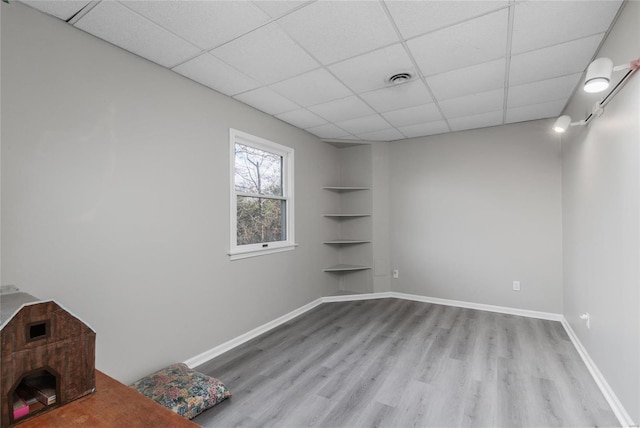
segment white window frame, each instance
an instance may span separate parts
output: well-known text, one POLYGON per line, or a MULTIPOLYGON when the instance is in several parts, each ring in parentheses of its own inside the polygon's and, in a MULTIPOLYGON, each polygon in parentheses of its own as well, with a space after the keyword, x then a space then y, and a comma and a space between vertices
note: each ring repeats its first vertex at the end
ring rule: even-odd
POLYGON ((296 246, 294 233, 295 229, 294 212, 294 149, 235 129, 230 128, 230 228, 230 249, 228 253, 231 260, 236 260, 279 252, 293 250, 296 246), (285 219, 285 232, 286 240, 253 244, 237 245, 237 196, 246 194, 236 192, 235 185, 235 143, 248 146, 282 156, 282 199, 286 200, 285 219))

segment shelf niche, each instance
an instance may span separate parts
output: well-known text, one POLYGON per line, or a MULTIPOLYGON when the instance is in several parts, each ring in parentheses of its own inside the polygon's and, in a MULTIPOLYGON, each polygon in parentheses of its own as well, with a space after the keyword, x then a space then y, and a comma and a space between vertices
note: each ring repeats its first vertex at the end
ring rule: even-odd
POLYGON ((332 240, 324 241, 323 244, 330 245, 352 245, 369 243, 373 242, 370 240, 366 240, 344 239, 338 239, 336 240, 332 240))
POLYGON ((335 226, 333 236, 328 236, 323 244, 335 251, 335 264, 324 268, 323 272, 338 276, 340 291, 359 293, 368 293, 373 292, 372 264, 373 259, 372 242, 372 194, 371 190, 372 174, 372 147, 368 144, 338 147, 340 155, 340 182, 327 185, 323 189, 334 194, 331 198, 331 206, 327 207, 323 216, 335 226))
POLYGON ((323 269, 324 272, 349 272, 353 271, 368 270, 372 267, 358 265, 338 264, 323 269))

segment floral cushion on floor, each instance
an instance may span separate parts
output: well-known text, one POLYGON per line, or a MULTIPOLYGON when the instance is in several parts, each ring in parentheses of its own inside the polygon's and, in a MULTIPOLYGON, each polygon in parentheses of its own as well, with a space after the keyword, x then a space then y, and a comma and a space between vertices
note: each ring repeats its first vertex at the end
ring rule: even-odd
POLYGON ((183 363, 177 363, 136 381, 131 387, 181 416, 191 419, 207 409, 232 396, 227 387, 219 380, 193 370, 183 363))

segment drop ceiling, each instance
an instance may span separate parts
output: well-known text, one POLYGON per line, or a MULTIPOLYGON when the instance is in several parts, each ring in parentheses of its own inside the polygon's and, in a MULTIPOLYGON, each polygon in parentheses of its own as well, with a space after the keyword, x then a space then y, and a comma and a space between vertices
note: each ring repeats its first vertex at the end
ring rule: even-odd
POLYGON ((23 1, 28 5, 68 22, 75 27, 324 139, 387 141, 559 116, 618 13, 623 1, 188 1, 23 1), (407 83, 392 85, 385 80, 399 71, 413 74, 407 83))

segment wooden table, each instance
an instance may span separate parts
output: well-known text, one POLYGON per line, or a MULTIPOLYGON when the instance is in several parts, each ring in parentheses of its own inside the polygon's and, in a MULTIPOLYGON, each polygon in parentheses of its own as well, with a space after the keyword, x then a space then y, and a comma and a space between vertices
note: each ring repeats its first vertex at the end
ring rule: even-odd
POLYGON ((197 427, 198 425, 180 416, 141 394, 135 390, 122 384, 96 369, 96 392, 89 395, 40 415, 16 424, 16 428, 62 428, 125 427, 130 428, 167 427, 197 427))

